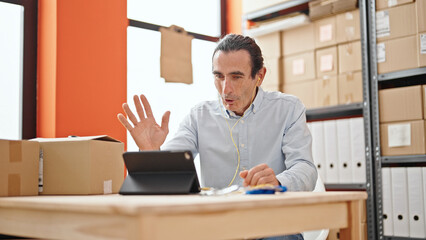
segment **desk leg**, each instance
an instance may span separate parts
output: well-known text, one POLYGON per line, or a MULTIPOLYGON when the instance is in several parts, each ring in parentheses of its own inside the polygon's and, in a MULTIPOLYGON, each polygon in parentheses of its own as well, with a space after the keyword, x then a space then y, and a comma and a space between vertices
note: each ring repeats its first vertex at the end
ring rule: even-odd
POLYGON ((358 200, 356 201, 352 201, 348 203, 348 218, 349 216, 348 223, 348 227, 343 229, 340 229, 340 239, 345 240, 356 240, 363 239, 364 237, 364 229, 362 221, 362 211, 364 210, 362 206, 363 206, 363 200, 358 200))

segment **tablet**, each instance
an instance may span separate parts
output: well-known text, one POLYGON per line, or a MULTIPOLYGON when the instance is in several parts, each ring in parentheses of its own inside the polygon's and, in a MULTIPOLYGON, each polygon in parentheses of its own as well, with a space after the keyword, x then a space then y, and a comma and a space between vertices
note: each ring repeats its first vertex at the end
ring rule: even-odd
POLYGON ((200 192, 200 187, 196 171, 192 154, 190 151, 141 151, 139 152, 124 152, 123 159, 128 171, 128 175, 122 185, 119 193, 123 195, 135 195, 158 194, 183 194, 196 193, 200 192))

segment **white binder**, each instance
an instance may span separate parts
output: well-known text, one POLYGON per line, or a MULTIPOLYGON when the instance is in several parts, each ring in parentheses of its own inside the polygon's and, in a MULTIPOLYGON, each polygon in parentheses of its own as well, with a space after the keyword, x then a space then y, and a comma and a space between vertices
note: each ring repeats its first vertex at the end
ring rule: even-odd
MULTIPOLYGON (((424 202, 423 200, 424 208, 425 212, 424 213, 425 218, 426 218, 426 167, 422 167, 422 171, 423 183, 423 198, 424 202)), ((424 228, 426 229, 426 220, 425 220, 425 224, 424 228)))
POLYGON ((394 217, 393 226, 394 236, 409 237, 409 229, 408 202, 407 179, 407 169, 403 167, 395 167, 391 169, 392 196, 393 213, 394 217))
POLYGON ((324 121, 324 136, 325 154, 325 158, 327 178, 327 183, 339 183, 338 160, 337 145, 337 135, 336 120, 331 120, 327 121, 324 121))
POLYGON ((350 129, 350 119, 341 119, 336 121, 337 131, 337 139, 338 161, 339 183, 352 183, 352 169, 351 152, 350 129))
POLYGON ((425 215, 423 193, 423 185, 422 168, 418 167, 408 167, 407 170, 408 195, 409 217, 409 228, 410 226, 409 235, 410 237, 421 238, 426 238, 425 225, 425 215))
POLYGON ((351 156, 352 164, 352 175, 353 183, 366 183, 366 173, 365 150, 364 127, 364 122, 363 118, 351 118, 350 121, 351 156))
POLYGON ((393 236, 393 221, 392 200, 391 179, 391 169, 389 168, 382 168, 382 182, 383 212, 383 232, 385 236, 393 236))
POLYGON ((325 156, 324 139, 324 135, 323 122, 319 121, 310 123, 311 124, 312 144, 312 150, 313 158, 314 162, 317 167, 318 173, 323 181, 324 182, 326 182, 326 176, 327 178, 325 163, 325 156))

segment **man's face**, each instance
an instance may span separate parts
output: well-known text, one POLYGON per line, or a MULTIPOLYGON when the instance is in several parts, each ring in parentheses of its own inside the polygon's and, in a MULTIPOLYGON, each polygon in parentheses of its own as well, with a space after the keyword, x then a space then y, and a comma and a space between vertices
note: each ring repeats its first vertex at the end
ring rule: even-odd
POLYGON ((221 96, 224 105, 226 109, 232 111, 238 115, 243 115, 244 111, 250 106, 252 99, 255 95, 255 89, 257 81, 251 77, 251 62, 249 53, 245 50, 238 50, 229 52, 217 51, 213 58, 213 73, 217 90, 221 96))

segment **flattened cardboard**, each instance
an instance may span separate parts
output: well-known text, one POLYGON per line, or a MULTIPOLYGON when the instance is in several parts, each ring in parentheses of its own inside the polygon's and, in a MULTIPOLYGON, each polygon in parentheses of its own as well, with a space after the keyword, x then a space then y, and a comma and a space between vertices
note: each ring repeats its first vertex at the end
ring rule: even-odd
POLYGON ((413 120, 419 120, 423 118, 423 108, 422 101, 423 103, 422 90, 421 85, 414 85, 416 86, 403 87, 380 90, 379 93, 379 115, 381 123, 390 122, 413 120))
POLYGON ((7 140, 0 140, 0 197, 5 196, 33 196, 38 195, 39 150, 39 144, 36 142, 21 140, 23 141, 7 140))
POLYGON ((122 157, 124 150, 124 144, 112 138, 105 135, 100 136, 64 138, 54 138, 46 139, 40 138, 31 140, 40 142, 40 147, 43 151, 43 186, 41 195, 70 195, 103 194, 118 193, 124 179, 124 163, 122 157))
POLYGON ((309 51, 315 50, 314 25, 315 24, 311 23, 306 25, 288 30, 282 32, 282 55, 286 56, 309 51))
POLYGON ((357 42, 352 42, 338 45, 338 49, 339 73, 351 72, 360 71, 362 70, 361 43, 360 41, 355 41, 357 42))
POLYGON ((387 73, 397 71, 415 68, 419 67, 418 66, 417 39, 417 34, 412 36, 406 37, 385 41, 377 44, 378 58, 378 64, 377 66, 379 74, 387 73))
POLYGON ((407 155, 418 155, 426 153, 425 148, 425 120, 417 120, 415 121, 409 121, 389 123, 380 124, 380 129, 381 145, 382 155, 386 156, 407 155), (389 128, 393 126, 394 127, 400 125, 407 125, 408 123, 409 129, 401 128, 401 132, 397 132, 389 136, 389 128), (390 141, 403 142, 407 142, 406 137, 409 136, 409 145, 403 144, 400 146, 396 146, 390 147, 389 144, 390 141), (401 138, 399 139, 390 139, 392 138, 401 138))
POLYGON ((351 72, 347 73, 339 74, 338 79, 338 92, 339 98, 338 102, 339 104, 343 104, 358 103, 363 102, 363 98, 362 77, 362 73, 363 72, 359 71, 354 73, 351 72))
POLYGON ((284 58, 284 82, 287 83, 302 82, 300 81, 312 80, 316 78, 315 69, 315 56, 314 51, 307 52, 290 56, 284 58))
POLYGON ((359 9, 356 10, 340 14, 336 16, 336 37, 337 43, 341 43, 354 41, 360 39, 360 24, 359 9))
POLYGON ((191 44, 193 37, 187 33, 183 28, 173 25, 169 28, 160 28, 161 36, 161 52, 160 63, 161 77, 165 79, 166 82, 171 82, 191 84, 193 83, 191 49, 191 44))

